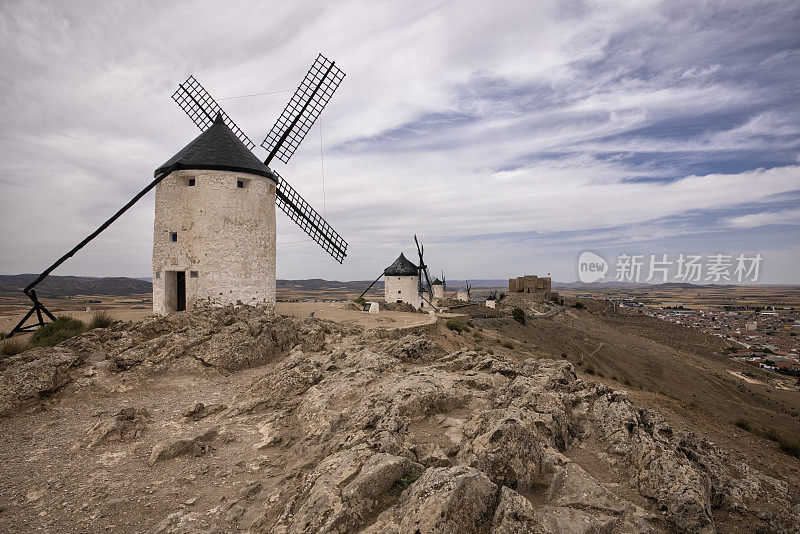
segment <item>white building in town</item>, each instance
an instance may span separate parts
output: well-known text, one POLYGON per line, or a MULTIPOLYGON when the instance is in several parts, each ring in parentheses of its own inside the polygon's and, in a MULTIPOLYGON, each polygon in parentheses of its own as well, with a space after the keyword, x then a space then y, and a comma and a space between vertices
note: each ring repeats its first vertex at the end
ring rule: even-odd
POLYGON ((155 171, 155 175, 169 173, 156 187, 153 256, 153 312, 160 315, 206 305, 248 304, 274 307, 276 282, 276 229, 275 210, 277 178, 234 134, 219 116, 215 123, 155 171))

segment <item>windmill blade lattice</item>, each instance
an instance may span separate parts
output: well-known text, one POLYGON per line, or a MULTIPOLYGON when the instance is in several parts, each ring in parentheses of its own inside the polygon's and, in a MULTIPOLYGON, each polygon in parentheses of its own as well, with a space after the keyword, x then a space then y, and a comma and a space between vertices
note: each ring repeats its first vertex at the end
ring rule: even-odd
POLYGON ((222 115, 224 122, 239 139, 252 151, 256 146, 242 130, 238 127, 213 98, 193 76, 189 76, 186 81, 179 85, 172 98, 184 111, 202 132, 211 126, 218 113, 222 115))
POLYGON ((277 204, 300 228, 341 264, 346 256, 347 243, 327 222, 319 213, 315 210, 279 175, 275 173, 279 180, 276 193, 277 204))
MULTIPOLYGON (((347 243, 300 195, 287 181, 275 173, 278 179, 278 185, 276 191, 276 203, 298 226, 336 260, 341 264, 346 256, 347 243)), ((219 105, 194 77, 190 76, 185 82, 181 84, 172 97, 197 126, 203 131, 211 125, 218 112, 221 114, 225 123, 240 140, 252 151, 256 146, 231 119, 219 105)), ((324 65, 326 69, 325 73, 327 77, 321 80, 328 84, 324 90, 327 96, 319 108, 318 98, 312 94, 312 98, 318 110, 311 120, 310 126, 322 110, 344 75, 338 68, 320 54, 309 73, 320 71, 319 66, 324 65), (334 80, 336 85, 330 90, 330 84, 334 80)), ((299 117, 297 121, 291 121, 288 129, 279 140, 286 141, 294 123, 300 124, 299 117)), ((292 153, 304 136, 304 131, 301 136, 293 135, 292 139, 296 141, 292 153)), ((278 144, 276 148, 280 148, 286 144, 278 144)), ((291 100, 286 109, 291 108, 291 100)), ((307 75, 304 84, 309 80, 307 75)), ((324 84, 318 83, 319 88, 324 84)), ((312 79, 320 77, 315 75, 312 79)), ((315 90, 311 93, 319 93, 315 90)))
MULTIPOLYGON (((426 285, 425 290, 432 294, 432 285, 427 265, 424 262, 423 256, 424 252, 424 246, 421 246, 415 233, 414 237, 415 243, 417 247, 419 258, 420 265, 419 266, 420 271, 424 274, 426 285)), ((420 285, 422 284, 422 280, 420 278, 420 285)))
POLYGON ((345 76, 343 72, 331 61, 319 54, 312 66, 266 137, 261 145, 269 152, 266 165, 276 156, 282 163, 287 163, 318 117, 345 76))

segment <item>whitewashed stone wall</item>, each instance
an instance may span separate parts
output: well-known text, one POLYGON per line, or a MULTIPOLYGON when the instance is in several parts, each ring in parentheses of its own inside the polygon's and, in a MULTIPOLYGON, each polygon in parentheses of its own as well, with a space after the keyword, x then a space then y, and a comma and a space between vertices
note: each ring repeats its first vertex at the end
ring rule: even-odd
POLYGON ((444 286, 442 285, 434 285, 432 286, 433 294, 433 298, 437 300, 443 299, 444 297, 444 286))
POLYGON ((418 276, 415 275, 411 276, 384 276, 385 286, 385 302, 390 303, 395 303, 398 301, 409 303, 417 308, 421 308, 424 302, 419 293, 418 287, 419 283, 418 276))
POLYGON ((186 271, 186 309, 190 310, 201 305, 247 304, 274 307, 276 282, 275 182, 263 176, 223 171, 186 170, 173 172, 156 186, 153 255, 153 312, 162 315, 175 310, 175 288, 171 286, 170 271, 186 271), (177 243, 171 240, 171 232, 178 232, 177 243), (244 182, 245 188, 237 188, 238 179, 244 182), (188 185, 189 178, 195 178, 195 186, 188 185), (197 272, 197 278, 191 276, 192 270, 197 272))

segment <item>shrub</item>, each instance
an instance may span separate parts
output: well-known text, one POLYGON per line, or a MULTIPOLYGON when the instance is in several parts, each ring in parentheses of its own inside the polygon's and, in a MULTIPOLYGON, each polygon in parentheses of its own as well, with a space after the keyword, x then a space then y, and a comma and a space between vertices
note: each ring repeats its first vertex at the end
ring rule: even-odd
POLYGON ((591 375, 595 375, 597 373, 592 365, 586 365, 584 369, 587 374, 591 375))
POLYGON ((773 428, 769 428, 764 430, 761 435, 770 441, 779 442, 781 437, 777 431, 773 428))
POLYGON ((5 340, 7 336, 8 335, 4 332, 0 332, 0 341, 5 340))
POLYGON ((53 346, 65 340, 80 334, 86 331, 86 326, 81 320, 68 316, 60 316, 55 321, 47 324, 35 331, 31 337, 30 342, 32 346, 41 347, 53 346))
POLYGON ((419 479, 423 472, 421 471, 417 473, 407 473, 403 475, 398 479, 397 479, 393 485, 389 490, 390 495, 399 496, 402 492, 419 479))
POLYGON ((513 343, 510 342, 510 341, 506 341, 500 344, 507 349, 513 349, 514 347, 513 343))
POLYGON ((521 308, 518 307, 514 308, 512 312, 512 316, 518 323, 522 324, 526 324, 526 316, 524 310, 521 308))
POLYGON ((446 327, 451 330, 460 333, 466 329, 466 325, 461 321, 457 319, 448 319, 446 323, 446 327))
POLYGON ((471 328, 474 328, 474 323, 470 320, 469 319, 466 323, 467 326, 471 328))
POLYGON ((777 443, 781 451, 795 457, 800 458, 800 442, 794 440, 786 437, 773 428, 758 429, 752 426, 749 421, 740 418, 733 421, 736 426, 753 434, 777 443))
POLYGON ((781 450, 786 453, 797 458, 800 458, 800 442, 792 441, 780 436, 778 443, 781 450))
POLYGON ((95 311, 91 320, 88 327, 89 329, 100 328, 105 328, 110 326, 114 323, 114 319, 111 314, 107 311, 103 310, 95 311))
POLYGON ((366 300, 362 297, 360 297, 354 301, 357 304, 361 306, 365 305, 366 304, 366 300))
POLYGON ((497 300, 502 300, 506 297, 506 293, 502 292, 499 295, 499 299, 497 300))
POLYGON ((578 301, 572 305, 573 308, 578 309, 584 309, 585 307, 585 306, 582 302, 578 301))
POLYGON ((0 355, 5 356, 12 356, 21 353, 30 348, 28 344, 25 340, 18 338, 12 338, 10 339, 4 339, 0 344, 0 355))

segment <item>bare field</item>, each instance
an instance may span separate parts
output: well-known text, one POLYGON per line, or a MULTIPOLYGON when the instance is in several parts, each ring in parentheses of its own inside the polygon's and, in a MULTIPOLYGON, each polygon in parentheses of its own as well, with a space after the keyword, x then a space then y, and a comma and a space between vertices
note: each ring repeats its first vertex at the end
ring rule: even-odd
MULTIPOLYGON (((152 314, 152 293, 144 293, 124 296, 106 295, 83 295, 56 297, 39 297, 43 304, 55 315, 68 315, 88 322, 97 310, 108 311, 116 320, 131 321, 140 320, 152 314)), ((0 332, 7 333, 21 320, 31 307, 30 301, 22 294, 1 293, 0 298, 0 332)), ((27 322, 35 321, 35 316, 27 322)))
POLYGON ((800 308, 800 286, 774 285, 732 286, 691 286, 672 284, 663 284, 644 287, 588 286, 557 288, 558 293, 568 297, 579 297, 608 298, 618 300, 630 299, 648 306, 683 306, 688 309, 703 310, 722 310, 728 307, 752 308, 759 307, 763 308, 772 307, 780 308, 789 307, 800 308))

